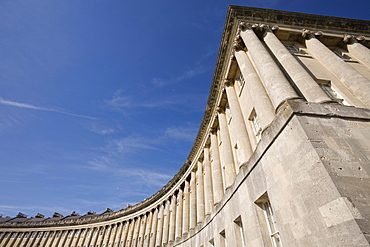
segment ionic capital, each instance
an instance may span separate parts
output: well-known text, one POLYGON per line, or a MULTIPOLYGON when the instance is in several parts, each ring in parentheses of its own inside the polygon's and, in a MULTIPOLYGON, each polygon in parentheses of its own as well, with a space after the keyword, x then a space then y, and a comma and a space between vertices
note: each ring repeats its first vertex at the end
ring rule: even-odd
POLYGON ((313 31, 305 29, 303 29, 302 32, 302 37, 306 39, 308 39, 315 38, 320 39, 323 35, 322 31, 313 31))
POLYGON ((216 112, 219 114, 224 114, 225 112, 223 108, 224 107, 220 107, 220 106, 216 108, 216 112))
POLYGON ((224 79, 224 84, 226 87, 230 87, 234 85, 234 80, 232 79, 224 79))
POLYGON ((349 34, 344 34, 343 38, 343 42, 347 44, 350 44, 354 42, 355 40, 354 36, 349 34))
POLYGON ((234 40, 233 45, 233 47, 235 51, 239 51, 241 50, 245 51, 246 49, 245 45, 242 39, 239 35, 237 35, 234 40))
POLYGON ((240 22, 239 25, 239 31, 244 31, 248 29, 251 29, 252 27, 253 26, 249 23, 244 22, 240 22))
POLYGON ((217 132, 217 128, 213 127, 212 126, 209 130, 209 132, 213 135, 215 135, 217 132))
POLYGON ((277 25, 275 25, 271 27, 271 31, 275 33, 279 31, 279 26, 277 25))
POLYGON ((312 31, 305 29, 303 29, 302 32, 302 37, 306 39, 310 39, 314 37, 314 35, 312 31))
POLYGON ((361 43, 365 41, 366 40, 365 36, 361 35, 361 36, 356 37, 356 40, 361 43))

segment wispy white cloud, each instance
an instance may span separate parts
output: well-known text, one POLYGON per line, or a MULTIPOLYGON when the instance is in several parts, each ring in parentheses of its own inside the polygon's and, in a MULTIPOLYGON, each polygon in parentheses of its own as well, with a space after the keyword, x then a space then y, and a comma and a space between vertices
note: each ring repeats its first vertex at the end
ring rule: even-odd
POLYGON ((87 129, 95 133, 101 134, 102 135, 106 135, 115 133, 117 131, 113 128, 111 128, 98 125, 94 123, 91 123, 91 124, 87 126, 87 129))
POLYGON ((183 81, 194 77, 200 74, 204 73, 208 71, 208 68, 207 68, 202 65, 200 65, 192 68, 188 68, 184 73, 179 75, 180 76, 173 77, 169 79, 164 80, 166 79, 159 78, 157 77, 152 79, 151 84, 157 87, 160 87, 165 86, 171 84, 178 83, 183 81))
POLYGON ((175 104, 176 102, 168 100, 142 100, 134 99, 131 97, 124 94, 124 90, 120 89, 115 92, 111 100, 106 100, 105 102, 107 106, 114 110, 119 110, 136 107, 153 108, 162 107, 175 104))
POLYGON ((126 137, 118 139, 111 140, 106 147, 106 148, 111 154, 114 153, 131 153, 136 151, 134 150, 155 150, 159 151, 160 150, 154 146, 156 145, 151 145, 156 142, 156 140, 151 138, 146 138, 141 136, 135 135, 131 135, 126 137))
POLYGON ((194 140, 195 136, 197 132, 197 129, 195 128, 176 127, 175 127, 168 127, 165 132, 165 136, 169 138, 181 140, 190 141, 194 140))
POLYGON ((36 110, 41 111, 53 112, 71 116, 88 119, 95 120, 98 118, 88 116, 70 113, 68 112, 53 108, 41 107, 28 104, 24 103, 17 102, 6 100, 5 100, 2 98, 0 98, 0 104, 16 107, 20 108, 36 110))

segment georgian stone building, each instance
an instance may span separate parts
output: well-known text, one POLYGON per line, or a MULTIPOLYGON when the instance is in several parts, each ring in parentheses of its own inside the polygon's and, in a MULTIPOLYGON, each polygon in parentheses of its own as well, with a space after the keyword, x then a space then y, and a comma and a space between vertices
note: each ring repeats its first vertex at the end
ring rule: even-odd
POLYGON ((108 209, 102 214, 88 213, 82 216, 74 213, 65 217, 56 213, 49 219, 40 214, 30 219, 21 214, 14 218, 0 218, 0 245, 5 247, 38 246, 107 247, 130 246, 177 246, 181 247, 268 246, 369 246, 370 237, 370 21, 356 20, 245 7, 229 6, 213 80, 204 116, 196 139, 186 162, 172 180, 153 196, 136 205, 114 212, 108 209))

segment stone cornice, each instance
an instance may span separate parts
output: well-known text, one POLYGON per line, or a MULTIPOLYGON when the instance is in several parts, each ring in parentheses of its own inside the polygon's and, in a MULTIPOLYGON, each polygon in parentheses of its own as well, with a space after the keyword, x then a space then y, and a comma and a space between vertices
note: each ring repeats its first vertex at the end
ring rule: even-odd
POLYGON ((238 6, 230 5, 229 10, 236 18, 247 22, 250 21, 256 23, 265 23, 271 25, 271 26, 276 25, 288 27, 301 28, 299 29, 307 28, 317 30, 330 31, 328 32, 337 31, 343 33, 365 34, 370 34, 370 20, 362 20, 338 17, 326 16, 293 12, 277 10, 238 6))

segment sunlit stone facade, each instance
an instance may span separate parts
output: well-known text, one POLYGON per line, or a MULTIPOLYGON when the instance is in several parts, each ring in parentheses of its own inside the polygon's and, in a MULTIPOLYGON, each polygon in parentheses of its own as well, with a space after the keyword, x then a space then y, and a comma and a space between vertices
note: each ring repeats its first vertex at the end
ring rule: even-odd
POLYGON ((0 218, 0 246, 68 246, 77 247, 160 246, 215 247, 234 246, 369 246, 370 235, 370 21, 365 21, 235 6, 229 6, 213 80, 204 116, 192 149, 184 165, 169 183, 153 196, 138 204, 115 212, 108 210, 101 214, 88 213, 82 217, 74 213, 66 217, 56 214, 49 219, 39 215, 33 218, 26 218, 21 214, 14 218, 0 218))

